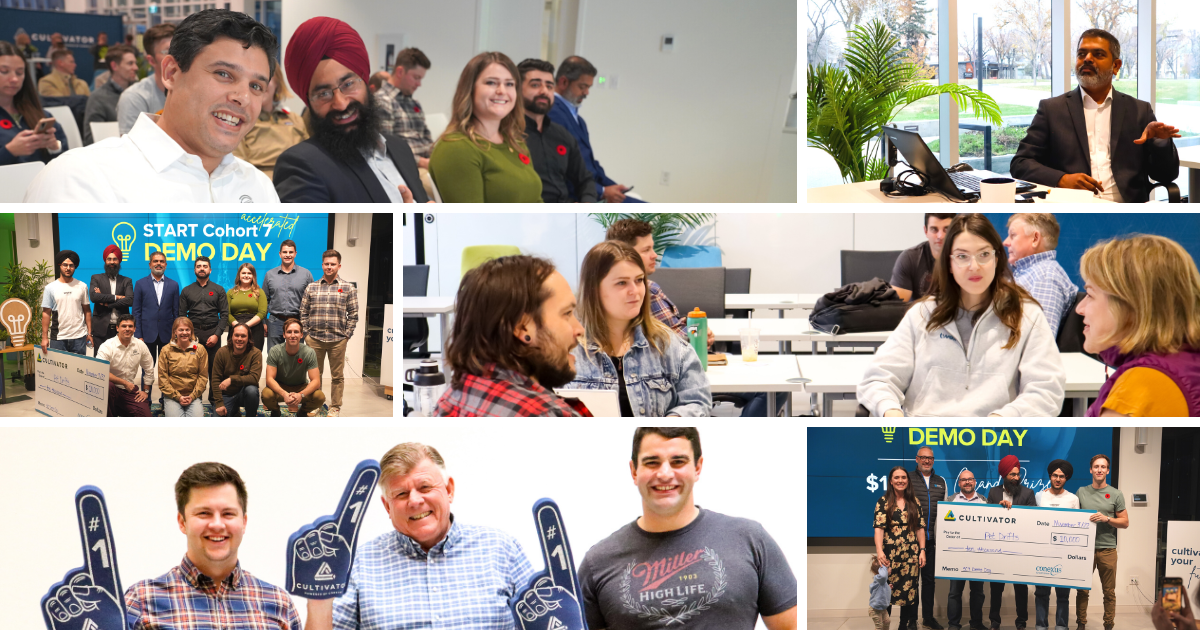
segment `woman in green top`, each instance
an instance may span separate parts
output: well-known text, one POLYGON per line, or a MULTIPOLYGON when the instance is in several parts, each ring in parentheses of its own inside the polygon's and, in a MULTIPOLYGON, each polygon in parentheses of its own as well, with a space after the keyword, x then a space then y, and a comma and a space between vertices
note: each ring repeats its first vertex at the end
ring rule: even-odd
POLYGON ((249 327, 251 334, 251 343, 261 351, 264 345, 264 319, 268 311, 268 307, 265 292, 258 286, 255 267, 249 263, 244 263, 238 268, 236 285, 227 291, 227 299, 229 307, 230 336, 225 345, 232 345, 232 325, 243 322, 249 327))
POLYGON ((525 119, 523 102, 517 87, 518 70, 510 58, 500 52, 485 52, 474 57, 463 70, 454 96, 452 119, 431 152, 429 171, 444 202, 541 202, 541 179, 532 165, 524 138, 525 119))

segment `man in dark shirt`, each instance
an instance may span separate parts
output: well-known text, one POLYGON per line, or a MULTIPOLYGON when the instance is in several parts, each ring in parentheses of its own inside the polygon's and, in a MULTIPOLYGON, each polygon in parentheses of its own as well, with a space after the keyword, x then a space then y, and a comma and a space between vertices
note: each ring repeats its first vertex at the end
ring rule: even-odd
POLYGON ((924 296, 928 292, 935 260, 940 255, 946 234, 953 219, 956 215, 952 213, 942 214, 926 213, 924 230, 926 242, 903 251, 895 263, 890 283, 900 297, 905 301, 914 301, 924 296))
POLYGON ((180 294, 179 316, 188 318, 193 322, 194 339, 203 344, 209 357, 208 365, 210 386, 215 356, 228 318, 229 312, 225 288, 209 280, 211 260, 205 256, 197 256, 194 267, 197 280, 183 289, 180 294))
POLYGON ((597 195, 593 177, 584 164, 577 142, 567 129, 552 121, 546 116, 554 102, 554 66, 548 62, 536 59, 526 59, 517 66, 521 76, 521 87, 526 115, 526 140, 534 167, 543 181, 542 191, 543 201, 547 203, 597 202, 597 195))

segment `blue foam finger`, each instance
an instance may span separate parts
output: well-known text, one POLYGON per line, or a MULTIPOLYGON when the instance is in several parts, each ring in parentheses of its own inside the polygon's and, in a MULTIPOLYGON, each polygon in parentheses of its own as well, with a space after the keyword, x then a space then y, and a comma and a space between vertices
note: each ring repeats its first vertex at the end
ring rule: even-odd
POLYGON ((61 582, 55 583, 41 600, 41 609, 48 630, 122 630, 126 628, 125 609, 110 521, 102 491, 95 486, 83 486, 76 492, 75 505, 84 557, 84 566, 68 571, 61 582))
POLYGON ((519 590, 509 601, 517 626, 523 630, 586 630, 587 626, 583 613, 579 584, 572 553, 560 510, 552 499, 544 498, 534 503, 533 512, 546 569, 532 576, 527 586, 519 590))
POLYGON ((326 599, 335 598, 345 593, 352 565, 357 536, 380 475, 380 468, 377 460, 364 460, 357 465, 346 486, 334 514, 321 517, 299 529, 289 537, 287 547, 287 566, 286 589, 290 594, 311 599, 326 599))

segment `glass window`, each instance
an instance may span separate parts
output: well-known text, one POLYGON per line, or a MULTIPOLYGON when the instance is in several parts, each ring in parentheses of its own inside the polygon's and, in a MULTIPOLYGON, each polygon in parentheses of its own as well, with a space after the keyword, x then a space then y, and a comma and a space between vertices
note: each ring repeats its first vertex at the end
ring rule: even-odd
MULTIPOLYGON (((1156 9, 1157 28, 1156 39, 1157 57, 1155 107, 1156 119, 1179 129, 1181 137, 1174 140, 1181 154, 1181 160, 1196 160, 1189 153, 1200 153, 1200 149, 1186 149, 1200 145, 1200 25, 1195 18, 1195 5, 1185 0, 1157 0, 1156 9)), ((1175 181, 1183 195, 1189 194, 1188 168, 1181 166, 1180 175, 1175 181)), ((1165 198, 1165 193, 1160 189, 1155 191, 1159 198, 1165 198)))
MULTIPOLYGON (((1098 28, 1107 31, 1115 36, 1120 43, 1122 66, 1114 78, 1114 90, 1137 97, 1137 0, 1075 0, 1071 5, 1071 27, 1072 49, 1076 48, 1081 34, 1087 29, 1098 28)), ((1078 86, 1077 77, 1072 70, 1071 79, 1071 90, 1078 86)), ((1071 67, 1074 68, 1076 59, 1071 59, 1071 67)))

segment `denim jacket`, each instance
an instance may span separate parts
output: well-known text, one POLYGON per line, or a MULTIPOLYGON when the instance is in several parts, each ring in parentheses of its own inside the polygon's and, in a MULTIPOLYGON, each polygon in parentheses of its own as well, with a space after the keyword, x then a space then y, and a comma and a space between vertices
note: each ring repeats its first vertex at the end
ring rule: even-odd
MULTIPOLYGON (((672 414, 682 417, 706 417, 710 415, 712 402, 708 379, 693 348, 678 335, 672 334, 665 354, 660 354, 652 347, 639 326, 634 331, 634 341, 624 360, 624 377, 632 409, 637 417, 662 417, 672 414)), ((586 341, 587 350, 581 345, 572 350, 576 360, 576 378, 566 388, 600 390, 618 390, 616 367, 611 358, 600 350, 598 343, 586 341)))

